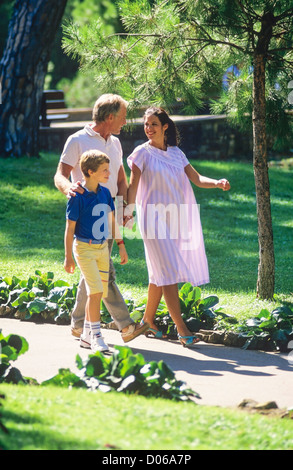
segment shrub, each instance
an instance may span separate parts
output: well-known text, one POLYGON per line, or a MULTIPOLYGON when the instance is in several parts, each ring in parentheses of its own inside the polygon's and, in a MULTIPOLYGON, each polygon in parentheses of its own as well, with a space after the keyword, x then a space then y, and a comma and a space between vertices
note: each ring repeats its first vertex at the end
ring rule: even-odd
POLYGON ((176 379, 173 371, 162 361, 156 362, 157 361, 146 362, 144 358, 141 354, 133 354, 129 347, 121 346, 115 346, 113 356, 107 357, 99 351, 84 361, 77 355, 76 362, 81 374, 77 375, 73 374, 69 369, 60 369, 58 375, 43 383, 43 385, 55 385, 88 388, 92 390, 99 390, 103 392, 115 391, 130 394, 137 394, 145 396, 160 397, 169 399, 185 401, 195 397, 200 398, 197 393, 186 387, 185 383, 176 379))
POLYGON ((69 323, 70 319, 70 313, 74 305, 77 289, 77 285, 70 286, 65 280, 58 280, 54 281, 54 276, 53 272, 43 273, 37 270, 34 275, 27 280, 21 280, 14 276, 10 277, 0 278, 0 315, 12 314, 18 318, 25 320, 40 318, 47 321, 52 321, 60 324, 69 323))

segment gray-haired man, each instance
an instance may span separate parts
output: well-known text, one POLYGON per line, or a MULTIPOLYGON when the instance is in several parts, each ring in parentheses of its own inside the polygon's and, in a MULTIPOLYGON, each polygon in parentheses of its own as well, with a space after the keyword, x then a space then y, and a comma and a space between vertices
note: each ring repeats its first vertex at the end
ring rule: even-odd
MULTIPOLYGON (((93 122, 69 137, 65 144, 55 176, 54 180, 56 188, 67 196, 74 196, 75 192, 82 192, 83 190, 80 186, 82 179, 82 175, 79 164, 80 157, 87 150, 97 149, 106 154, 110 159, 110 177, 108 183, 104 185, 110 190, 112 197, 121 196, 123 200, 127 200, 127 190, 128 186, 123 164, 121 142, 113 134, 119 135, 122 127, 126 124, 126 117, 128 104, 120 95, 104 94, 95 103, 92 116, 93 122)), ((148 325, 142 325, 136 324, 131 320, 127 307, 115 282, 115 270, 110 257, 110 267, 108 297, 103 300, 108 310, 122 334, 123 342, 128 342, 148 330, 148 325)), ((85 306, 87 297, 84 279, 81 277, 74 308, 72 312, 71 329, 73 336, 79 337, 82 332, 85 315, 85 306)), ((109 240, 109 251, 111 255, 113 240, 109 240)))

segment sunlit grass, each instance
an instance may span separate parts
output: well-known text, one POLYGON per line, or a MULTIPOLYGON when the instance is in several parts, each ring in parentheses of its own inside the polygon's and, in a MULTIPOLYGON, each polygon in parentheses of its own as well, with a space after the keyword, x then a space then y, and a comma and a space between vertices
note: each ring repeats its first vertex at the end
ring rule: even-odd
MULTIPOLYGON (((270 169, 271 190, 276 266, 276 275, 275 302, 260 302, 256 297, 256 287, 258 264, 258 244, 254 178, 252 164, 243 162, 193 161, 195 168, 204 175, 216 178, 227 177, 231 183, 231 191, 227 192, 194 188, 197 201, 200 206, 200 211, 210 272, 210 284, 203 287, 204 295, 217 294, 226 312, 241 317, 257 313, 264 306, 271 309, 280 304, 286 302, 293 304, 292 284, 293 272, 292 260, 293 256, 292 228, 293 224, 293 201, 292 170, 275 167, 270 169)), ((0 275, 15 275, 21 278, 28 278, 37 269, 55 272, 55 278, 63 278, 72 283, 79 280, 78 268, 73 276, 66 273, 63 268, 63 245, 66 199, 54 186, 53 179, 58 162, 59 156, 55 154, 44 154, 41 159, 2 160, 0 179, 2 189, 1 196, 0 231, 0 275)), ((142 239, 129 240, 126 236, 126 244, 129 255, 129 263, 125 266, 120 266, 117 248, 112 251, 117 273, 117 281, 123 293, 131 293, 134 299, 139 300, 146 297, 148 280, 142 239)), ((129 170, 125 164, 126 171, 129 176, 129 170)))
MULTIPOLYGON (((1 392, 7 396, 0 414, 10 434, 0 436, 0 448, 13 450, 34 449, 102 449, 114 447, 125 450, 180 449, 232 449, 292 449, 293 441, 292 420, 281 420, 248 414, 232 409, 224 409, 132 396, 92 393, 82 390, 65 390, 53 387, 44 388, 1 385, 1 392)), ((194 190, 200 209, 210 273, 211 284, 203 287, 203 295, 217 294, 224 311, 242 319, 250 317, 264 308, 272 309, 284 303, 293 305, 292 268, 293 250, 292 242, 293 202, 292 172, 288 169, 274 168, 270 169, 276 265, 276 293, 274 302, 262 301, 256 298, 256 286, 258 263, 257 223, 253 172, 251 163, 194 161, 194 166, 201 173, 214 178, 227 177, 233 186, 229 194, 216 190, 194 190)), ((0 184, 2 189, 0 199, 0 276, 13 275, 25 280, 37 270, 54 272, 56 278, 63 278, 71 283, 79 281, 79 270, 72 277, 63 270, 63 245, 66 198, 54 188, 53 179, 59 156, 54 154, 44 154, 41 159, 1 160, 0 184)), ((117 248, 112 252, 117 274, 117 281, 124 295, 140 301, 146 300, 148 279, 142 239, 125 240, 130 260, 127 266, 120 266, 117 248)))
POLYGON ((100 392, 92 393, 79 389, 71 390, 54 387, 42 387, 1 385, 1 391, 7 398, 3 401, 2 420, 10 433, 0 435, 0 447, 10 450, 100 450, 104 449, 141 450, 147 450, 150 455, 152 450, 274 450, 291 450, 293 445, 293 420, 270 418, 258 415, 253 415, 234 409, 221 409, 217 407, 199 406, 193 403, 178 403, 156 398, 146 398, 138 396, 129 396, 113 393, 104 394, 100 392))

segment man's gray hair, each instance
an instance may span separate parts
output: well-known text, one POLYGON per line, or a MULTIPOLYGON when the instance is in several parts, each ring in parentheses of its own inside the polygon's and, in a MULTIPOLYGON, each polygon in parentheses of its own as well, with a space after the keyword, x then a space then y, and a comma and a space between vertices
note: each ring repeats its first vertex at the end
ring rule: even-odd
POLYGON ((128 102, 118 95, 114 94, 104 94, 99 97, 94 106, 92 116, 93 121, 96 123, 105 121, 110 114, 116 115, 120 110, 121 106, 128 107, 128 102))

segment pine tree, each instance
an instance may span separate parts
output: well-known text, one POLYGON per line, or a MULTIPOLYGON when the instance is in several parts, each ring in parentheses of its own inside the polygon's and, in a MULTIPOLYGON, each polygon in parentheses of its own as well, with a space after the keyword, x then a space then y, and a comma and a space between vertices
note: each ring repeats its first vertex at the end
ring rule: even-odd
POLYGON ((102 34, 98 22, 93 22, 90 26, 81 29, 72 24, 66 31, 65 48, 68 53, 79 57, 83 67, 92 69, 100 88, 106 92, 118 92, 131 102, 132 108, 153 103, 166 105, 171 111, 173 106, 180 103, 184 111, 194 113, 200 106, 205 96, 215 91, 219 92, 222 85, 222 77, 227 67, 236 64, 242 72, 230 82, 230 86, 212 108, 222 108, 237 124, 251 126, 254 144, 253 155, 258 222, 259 260, 257 293, 260 298, 273 299, 275 276, 274 250, 267 157, 267 137, 275 136, 275 146, 293 136, 292 117, 288 112, 288 85, 293 68, 293 8, 284 0, 119 0, 118 5, 124 27, 123 33, 106 36, 102 34))
POLYGON ((16 0, 11 20, 9 26, 8 38, 2 59, 0 63, 0 79, 2 91, 0 110, 0 156, 37 156, 39 151, 39 119, 44 81, 51 50, 52 43, 64 12, 67 0, 16 0))

